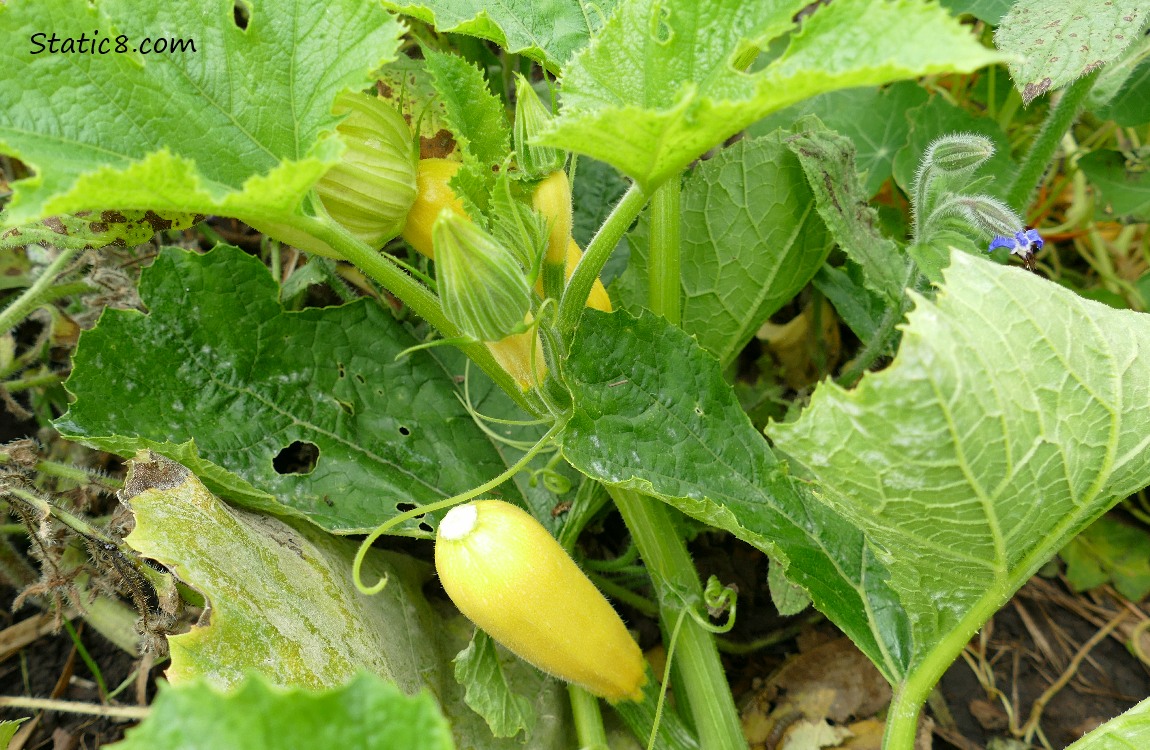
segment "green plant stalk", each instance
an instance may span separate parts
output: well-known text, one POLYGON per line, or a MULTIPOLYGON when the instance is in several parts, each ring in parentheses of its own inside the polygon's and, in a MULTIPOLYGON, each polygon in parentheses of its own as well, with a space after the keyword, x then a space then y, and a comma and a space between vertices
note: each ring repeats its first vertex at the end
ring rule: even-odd
MULTIPOLYGON (((713 635, 691 618, 685 618, 677 642, 677 670, 684 684, 687 702, 699 736, 699 747, 733 749, 747 747, 740 722, 713 635)), ((641 495, 635 491, 614 487, 609 491, 636 543, 658 590, 665 590, 669 587, 687 592, 687 596, 702 602, 702 587, 684 543, 679 537, 666 506, 659 500, 641 495)), ((660 598, 661 621, 668 628, 676 621, 683 606, 682 602, 660 598)))
POLYGON ((4 492, 30 506, 44 516, 51 516, 79 534, 105 547, 110 554, 117 554, 113 550, 118 551, 133 569, 158 590, 162 590, 164 583, 164 574, 141 562, 133 549, 122 542, 107 535, 104 531, 93 526, 83 519, 51 503, 32 492, 20 487, 6 487, 4 492))
POLYGON ((902 297, 896 305, 888 307, 874 335, 861 352, 836 379, 836 383, 844 388, 851 388, 882 355, 886 350, 889 342, 910 304, 910 299, 906 291, 918 276, 918 269, 916 263, 908 257, 907 274, 902 285, 904 290, 902 297))
MULTIPOLYGON (((746 746, 739 718, 713 636, 692 617, 683 623, 677 644, 680 662, 676 672, 684 686, 688 705, 703 748, 737 748, 746 746)), ((669 508, 660 501, 628 490, 610 489, 612 495, 659 591, 667 590, 660 580, 685 593, 689 600, 702 601, 703 589, 685 544, 672 523, 669 508)), ((650 309, 678 326, 680 320, 679 229, 679 178, 677 174, 657 189, 651 217, 651 242, 649 260, 652 268, 662 269, 658 274, 652 273, 648 300, 650 309)), ((660 595, 660 618, 665 628, 678 620, 684 603, 667 600, 660 595)))
POLYGON ((88 652, 81 639, 78 632, 68 619, 64 619, 63 624, 69 635, 73 643, 77 653, 85 664, 97 682, 98 694, 102 700, 107 700, 108 688, 102 673, 98 665, 88 652))
POLYGON ((55 373, 50 372, 24 378, 17 379, 3 383, 3 387, 10 393, 15 393, 33 388, 48 386, 58 384, 64 382, 65 376, 55 373))
POLYGON ((81 250, 73 248, 60 250, 58 255, 40 275, 32 285, 0 312, 0 335, 8 332, 22 321, 38 307, 52 294, 51 284, 81 250))
POLYGON ((1101 72, 1096 71, 1079 79, 1066 88, 1058 103, 1050 110, 1039 132, 1015 174, 1014 179, 1005 195, 1005 202, 1025 217, 1033 194, 1044 177, 1063 136, 1072 126, 1085 99, 1101 72))
POLYGON ((638 184, 633 183, 611 212, 588 245, 581 259, 568 282, 560 304, 557 318, 559 329, 565 335, 573 331, 584 308, 588 294, 607 260, 626 231, 639 214, 648 198, 638 184))
POLYGON ((568 684, 568 692, 573 714, 577 739, 581 750, 610 750, 604 726, 598 698, 577 685, 568 684))
POLYGON ((649 279, 649 307, 677 327, 681 322, 680 224, 681 181, 676 176, 662 184, 654 193, 651 202, 651 217, 649 279))
MULTIPOLYGON (((387 256, 371 249, 333 221, 297 215, 285 223, 292 227, 308 233, 326 243, 354 265, 398 298, 413 311, 441 333, 446 340, 462 336, 459 329, 447 318, 436 295, 413 278, 387 256)), ((521 407, 530 413, 536 413, 512 378, 495 360, 486 347, 479 343, 459 345, 465 354, 474 362, 521 407)))

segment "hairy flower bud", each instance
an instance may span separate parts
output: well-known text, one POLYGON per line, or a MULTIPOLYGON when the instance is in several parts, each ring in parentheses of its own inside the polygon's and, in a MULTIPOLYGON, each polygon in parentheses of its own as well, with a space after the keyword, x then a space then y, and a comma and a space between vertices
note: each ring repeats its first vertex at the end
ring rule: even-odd
POLYGON ((991 157, 995 150, 993 142, 984 136, 971 133, 955 133, 938 138, 929 145, 923 160, 945 174, 966 173, 972 171, 991 157))
POLYGON ((449 208, 444 208, 434 223, 432 231, 437 270, 437 282, 445 313, 467 337, 486 342, 498 341, 522 327, 531 306, 531 292, 522 268, 513 253, 472 222, 449 208))
POLYGON ((533 178, 552 173, 561 169, 565 160, 565 154, 560 150, 550 147, 532 144, 530 140, 550 123, 551 116, 531 85, 522 75, 517 75, 516 88, 516 103, 513 139, 519 168, 527 176, 533 178))
POLYGON ((987 195, 977 195, 971 196, 961 195, 953 199, 958 212, 972 225, 988 234, 1011 236, 1023 229, 1023 223, 1020 217, 1007 205, 1002 201, 987 195))

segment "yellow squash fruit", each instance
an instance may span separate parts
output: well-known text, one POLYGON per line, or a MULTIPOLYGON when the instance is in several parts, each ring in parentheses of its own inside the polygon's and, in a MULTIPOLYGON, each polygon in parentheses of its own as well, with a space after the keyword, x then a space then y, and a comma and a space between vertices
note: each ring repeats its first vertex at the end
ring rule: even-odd
POLYGON ((460 162, 437 158, 419 159, 416 181, 416 196, 408 212, 406 223, 401 234, 408 244, 426 257, 434 259, 432 229, 443 208, 450 208, 462 216, 467 216, 462 202, 450 188, 449 183, 461 166, 460 162))
MULTIPOLYGON (((521 390, 525 391, 541 385, 546 377, 547 369, 543 348, 537 331, 533 329, 523 333, 509 335, 497 341, 485 342, 485 346, 503 369, 514 379, 521 390)), ((524 321, 530 323, 532 318, 529 312, 524 321)))
POLYGON ((566 172, 559 170, 551 173, 537 185, 532 195, 533 206, 547 221, 549 231, 547 252, 544 261, 553 264, 566 263, 568 258, 567 247, 572 234, 573 220, 572 199, 570 185, 566 172))
POLYGON ((528 513, 503 501, 481 500, 452 508, 439 525, 435 549, 435 563, 442 585, 461 612, 510 651, 542 670, 579 686, 610 701, 641 700, 646 677, 643 655, 614 609, 543 526, 528 513))

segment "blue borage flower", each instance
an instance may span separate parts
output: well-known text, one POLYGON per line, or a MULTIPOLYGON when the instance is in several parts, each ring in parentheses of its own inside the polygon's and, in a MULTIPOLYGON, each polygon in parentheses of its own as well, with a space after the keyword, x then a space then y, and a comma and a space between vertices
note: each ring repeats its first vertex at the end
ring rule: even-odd
POLYGON ((1042 249, 1044 242, 1036 229, 1025 229, 1017 232, 1012 236, 995 236, 989 246, 987 252, 991 252, 999 248, 1008 248, 1011 254, 1018 255, 1024 262, 1028 269, 1034 270, 1033 258, 1036 252, 1042 249))

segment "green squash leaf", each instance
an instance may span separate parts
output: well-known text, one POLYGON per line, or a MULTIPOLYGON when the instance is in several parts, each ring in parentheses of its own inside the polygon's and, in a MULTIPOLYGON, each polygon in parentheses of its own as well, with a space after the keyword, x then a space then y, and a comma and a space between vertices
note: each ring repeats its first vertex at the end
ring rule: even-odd
POLYGON ((881 233, 877 213, 867 203, 867 195, 856 172, 853 143, 847 138, 828 130, 815 117, 801 123, 801 132, 787 140, 787 144, 798 158, 813 192, 818 212, 837 243, 850 258, 860 266, 866 286, 891 306, 900 303, 907 280, 907 261, 896 244, 881 233))
POLYGON ((754 74, 742 72, 760 48, 794 29, 794 16, 808 4, 805 0, 743 2, 739 0, 700 3, 689 0, 625 0, 599 33, 568 65, 562 78, 564 109, 545 142, 605 160, 636 180, 648 193, 708 149, 770 113, 820 93, 848 87, 874 85, 936 72, 969 71, 1003 58, 983 47, 939 6, 915 1, 839 0, 808 15, 782 55, 754 74))
POLYGON ((1141 601, 1150 591, 1150 534, 1141 528, 1123 523, 1108 515, 1100 518, 1072 540, 1059 554, 1066 563, 1066 577, 1077 592, 1110 583, 1124 596, 1134 602, 1141 601))
MULTIPOLYGON (((464 689, 466 703, 485 719, 495 737, 514 737, 522 730, 528 730, 523 741, 530 741, 530 728, 534 725, 535 715, 531 701, 515 692, 509 684, 499 651, 494 641, 483 631, 477 629, 472 640, 454 659, 456 680, 464 689)), ((504 659, 516 661, 515 657, 504 655, 504 659)))
MULTIPOLYGON (((187 214, 168 212, 162 215, 152 211, 120 211, 82 212, 78 214, 57 216, 11 228, 0 232, 0 249, 26 246, 33 243, 63 249, 97 249, 108 246, 131 247, 147 242, 157 233, 188 228, 202 218, 187 214)), ((0 211, 0 226, 6 226, 5 214, 0 211)))
POLYGON ((764 551, 784 566, 786 577, 806 590, 814 604, 847 633, 893 682, 905 668, 909 626, 887 583, 883 564, 871 554, 860 531, 813 497, 807 484, 793 479, 748 419, 714 357, 703 351, 689 334, 648 313, 637 319, 621 311, 609 315, 588 309, 580 321, 566 366, 567 383, 573 395, 574 411, 561 436, 564 455, 575 467, 601 482, 653 495, 704 523, 728 531, 764 551))
POLYGON ((1150 177, 1144 165, 1129 162, 1127 158, 1119 152, 1107 149, 1099 149, 1083 156, 1078 164, 1100 193, 1100 206, 1109 216, 1128 217, 1136 222, 1150 219, 1150 177))
POLYGON ((247 750, 309 750, 320 747, 354 747, 363 750, 454 750, 449 727, 430 695, 405 696, 399 689, 376 676, 361 672, 345 685, 326 690, 280 689, 253 672, 233 692, 221 692, 203 680, 178 686, 161 683, 149 717, 139 726, 128 730, 124 740, 108 747, 118 750, 196 750, 200 748, 243 748, 247 750))
POLYGON ((1139 38, 1150 18, 1150 9, 1135 0, 1113 0, 1103 3, 1086 0, 1018 0, 1003 19, 995 35, 995 44, 1002 51, 1012 53, 1017 59, 1008 65, 1015 85, 1026 105, 1048 91, 1057 90, 1077 79, 1117 59, 1128 46, 1139 38))
POLYGON ((508 155, 510 147, 510 133, 503 103, 491 92, 481 71, 459 55, 425 50, 426 65, 442 104, 444 121, 454 136, 463 156, 464 167, 469 176, 464 183, 458 178, 452 183, 457 193, 468 198, 482 208, 486 208, 489 202, 489 195, 497 173, 508 155))
POLYGON ((819 387, 798 422, 768 427, 773 442, 815 481, 817 496, 862 529, 891 574, 889 582, 910 619, 914 665, 937 677, 979 627, 1051 556, 1119 499, 1145 486, 1150 476, 1150 444, 1141 415, 1150 399, 1150 315, 1111 309, 1083 299, 1035 275, 955 251, 936 302, 916 297, 898 356, 888 370, 867 376, 849 393, 830 382, 819 387))
POLYGON ((903 81, 884 87, 855 88, 821 94, 775 113, 750 126, 747 130, 750 135, 768 134, 778 127, 791 128, 805 115, 816 115, 827 128, 852 139, 856 152, 855 164, 865 184, 865 194, 872 197, 891 175, 894 156, 906 145, 911 126, 907 116, 908 112, 926 101, 928 93, 915 82, 903 81))
MULTIPOLYGON (((398 353, 418 343, 381 305, 365 298, 344 306, 287 312, 279 305, 275 281, 259 260, 227 245, 202 255, 169 248, 141 275, 140 295, 149 312, 107 310, 95 329, 82 333, 67 386, 76 400, 55 425, 68 438, 126 456, 146 447, 189 466, 215 492, 252 508, 304 517, 332 532, 364 532, 399 512, 397 506, 422 505, 467 490, 501 473, 508 465, 458 401, 450 372, 426 351, 395 360, 398 353), (297 442, 319 451, 313 465, 275 467, 276 456, 297 442)), ((400 533, 427 535, 435 520, 403 526, 400 533)), ((522 499, 512 483, 501 486, 508 500, 522 499)))
POLYGON ((11 104, 0 110, 0 153, 12 154, 37 172, 35 177, 16 182, 7 220, 13 224, 90 209, 133 209, 262 218, 290 215, 312 184, 338 159, 343 145, 331 135, 337 122, 330 108, 339 91, 367 87, 372 72, 395 57, 401 26, 378 5, 357 0, 252 2, 247 29, 237 27, 231 2, 198 0, 170 5, 113 0, 96 5, 80 0, 47 3, 15 2, 0 7, 0 24, 13 42, 0 47, 0 99, 11 104), (62 38, 98 31, 114 46, 113 34, 124 35, 131 50, 145 38, 192 39, 196 49, 168 54, 32 54, 31 36, 46 30, 62 38))
MULTIPOLYGON (((779 131, 767 137, 742 140, 694 169, 683 187, 681 217, 682 327, 725 366, 731 363, 763 323, 799 292, 824 262, 831 248, 824 225, 816 212, 809 185, 797 158, 785 146, 789 133, 779 131)), ((628 268, 612 288, 624 307, 636 315, 646 306, 648 282, 648 234, 645 222, 627 236, 631 251, 628 268)))
POLYGON ((413 606, 407 589, 420 585, 410 569, 403 569, 382 555, 372 555, 363 572, 366 582, 386 575, 393 583, 372 598, 357 592, 349 573, 356 546, 305 523, 291 523, 226 506, 183 466, 145 451, 132 463, 127 481, 136 526, 125 540, 133 549, 168 566, 178 578, 204 595, 210 605, 210 618, 190 631, 168 637, 172 662, 165 675, 174 685, 203 677, 219 689, 239 686, 248 670, 257 670, 277 684, 317 688, 337 687, 365 667, 410 693, 425 686, 419 671, 430 652, 417 627, 410 627, 406 619, 413 606))
POLYGON ((1069 746, 1066 750, 1134 750, 1150 745, 1150 698, 1143 701, 1124 713, 1100 726, 1069 746))
POLYGON ((572 54, 586 45, 591 37, 601 26, 614 7, 615 0, 603 0, 592 3, 585 0, 564 0, 542 4, 526 0, 506 0, 500 3, 486 3, 473 0, 422 0, 418 2, 399 2, 384 0, 385 7, 421 20, 435 27, 438 31, 470 35, 492 41, 510 53, 521 54, 540 63, 553 73, 557 73, 572 54))

